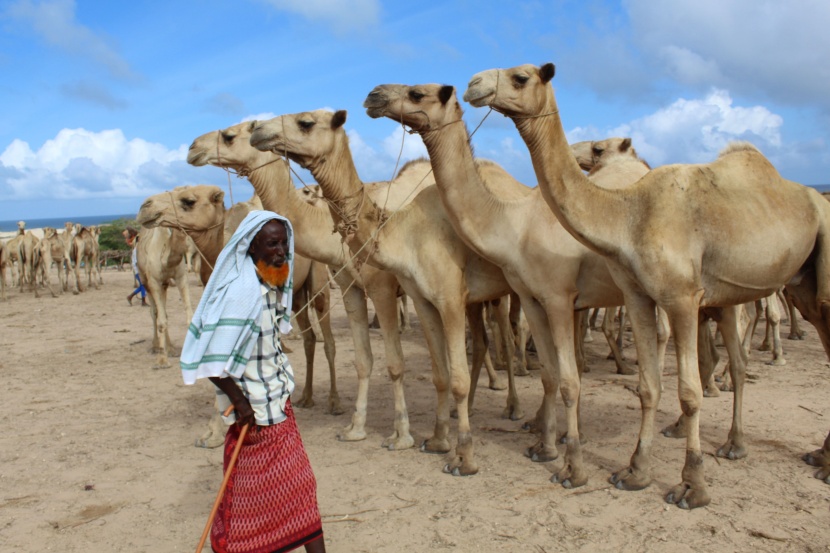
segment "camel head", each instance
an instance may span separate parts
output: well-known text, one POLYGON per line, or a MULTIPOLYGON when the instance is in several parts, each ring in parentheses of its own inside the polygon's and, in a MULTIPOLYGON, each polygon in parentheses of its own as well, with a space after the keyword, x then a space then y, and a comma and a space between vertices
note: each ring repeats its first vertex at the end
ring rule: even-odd
POLYGON ((348 144, 343 126, 346 120, 346 111, 315 110, 313 111, 279 116, 267 121, 258 123, 250 138, 250 144, 261 151, 270 151, 284 155, 304 168, 313 170, 326 160, 327 155, 337 148, 348 144))
POLYGON ((147 228, 159 226, 171 228, 182 228, 186 230, 203 231, 223 225, 225 216, 224 193, 218 186, 210 185, 193 185, 180 187, 148 197, 143 203, 136 218, 139 224, 147 228))
POLYGON ((65 222, 64 228, 66 233, 68 234, 72 234, 74 225, 73 224, 72 222, 65 222))
POLYGON ((554 75, 555 67, 551 62, 540 66, 527 64, 508 69, 492 69, 478 73, 472 77, 462 99, 477 107, 487 106, 509 117, 531 116, 547 112, 548 92, 553 90, 548 86, 554 75))
POLYGON ((585 141, 571 145, 571 149, 582 170, 591 171, 617 161, 640 161, 648 167, 646 162, 640 159, 632 145, 632 139, 615 137, 597 141, 585 141))
POLYGON ((363 104, 369 116, 373 118, 387 117, 410 127, 417 132, 428 132, 462 120, 463 111, 456 97, 454 86, 449 85, 429 84, 408 86, 404 85, 386 84, 375 87, 369 94, 363 104))
POLYGON ((45 241, 57 236, 57 230, 51 227, 43 227, 43 240, 45 241))
POLYGON ((25 228, 26 224, 25 221, 18 221, 17 225, 18 229, 18 234, 24 234, 25 232, 25 228))
POLYGON ((250 146, 250 136, 257 124, 256 120, 237 124, 222 130, 214 131, 202 135, 194 140, 188 151, 187 162, 194 166, 212 165, 217 167, 233 169, 237 171, 250 171, 269 163, 278 160, 280 157, 269 151, 261 151, 250 146))

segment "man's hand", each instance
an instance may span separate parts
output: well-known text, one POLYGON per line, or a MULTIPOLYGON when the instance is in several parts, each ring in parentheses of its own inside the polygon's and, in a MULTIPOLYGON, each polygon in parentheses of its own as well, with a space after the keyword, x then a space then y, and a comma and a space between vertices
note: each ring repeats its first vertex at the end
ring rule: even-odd
POLYGON ((237 423, 243 426, 248 425, 253 429, 256 425, 255 415, 250 403, 241 390, 234 382, 231 378, 208 377, 210 381, 226 394, 233 404, 235 412, 237 423))

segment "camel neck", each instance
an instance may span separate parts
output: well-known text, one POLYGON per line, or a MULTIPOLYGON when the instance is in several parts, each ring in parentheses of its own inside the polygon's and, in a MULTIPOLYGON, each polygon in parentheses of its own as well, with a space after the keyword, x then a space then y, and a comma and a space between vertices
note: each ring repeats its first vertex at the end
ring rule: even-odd
POLYGON ((361 260, 366 261, 378 252, 378 229, 383 218, 382 210, 367 196, 364 186, 357 173, 350 150, 343 134, 342 140, 338 142, 330 153, 308 168, 321 188, 330 208, 330 212, 336 228, 347 243, 352 252, 361 260), (374 241, 373 247, 364 247, 367 241, 374 241))
POLYGON ((542 196, 560 222, 575 238, 586 246, 602 255, 610 255, 617 250, 626 230, 620 223, 627 220, 628 207, 619 194, 598 187, 583 174, 568 145, 552 90, 548 89, 548 101, 540 113, 546 114, 538 117, 514 119, 517 129, 528 147, 542 196))
POLYGON ((449 124, 439 130, 422 133, 422 137, 429 154, 437 186, 448 217, 456 232, 480 255, 497 262, 508 257, 509 252, 500 252, 499 248, 508 242, 499 239, 500 226, 492 223, 501 218, 509 208, 508 203, 501 200, 484 182, 475 161, 470 143, 470 137, 464 124, 449 124))
POLYGON ((311 205, 301 198, 290 177, 287 163, 278 162, 259 168, 248 177, 262 203, 263 208, 280 214, 291 220, 295 233, 295 248, 297 253, 304 256, 329 265, 341 265, 346 261, 340 239, 333 235, 334 223, 329 212, 311 205))

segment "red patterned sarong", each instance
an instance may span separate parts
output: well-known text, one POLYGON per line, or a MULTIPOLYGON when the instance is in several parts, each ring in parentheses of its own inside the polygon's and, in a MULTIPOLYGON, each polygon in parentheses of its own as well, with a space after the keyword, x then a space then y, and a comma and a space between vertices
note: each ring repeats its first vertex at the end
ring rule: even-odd
MULTIPOLYGON (((301 440, 290 402, 286 406, 287 420, 271 426, 261 426, 250 429, 246 436, 211 530, 211 546, 216 553, 274 553, 291 551, 323 535, 316 496, 316 482, 301 440)), ((238 424, 229 427, 225 440, 224 465, 226 471, 241 429, 238 424)))

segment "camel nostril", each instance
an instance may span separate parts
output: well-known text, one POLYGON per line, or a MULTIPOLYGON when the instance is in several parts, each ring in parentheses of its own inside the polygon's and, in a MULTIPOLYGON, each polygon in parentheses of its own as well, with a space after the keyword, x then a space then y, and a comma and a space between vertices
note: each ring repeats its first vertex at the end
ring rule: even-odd
POLYGON ((473 79, 468 83, 468 88, 471 87, 472 87, 480 83, 482 79, 480 78, 482 77, 478 77, 473 79))

